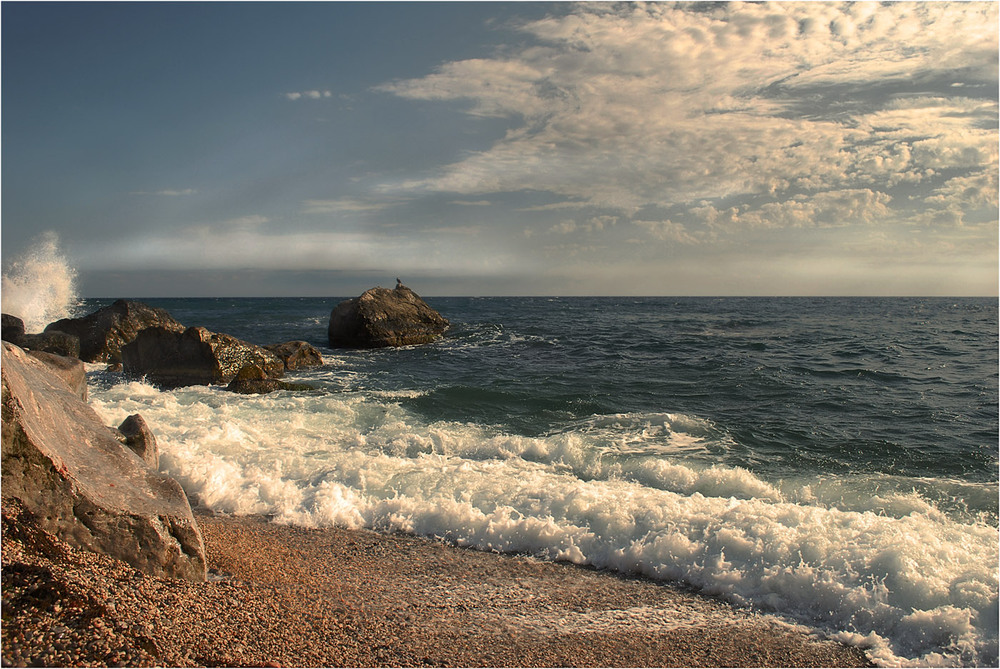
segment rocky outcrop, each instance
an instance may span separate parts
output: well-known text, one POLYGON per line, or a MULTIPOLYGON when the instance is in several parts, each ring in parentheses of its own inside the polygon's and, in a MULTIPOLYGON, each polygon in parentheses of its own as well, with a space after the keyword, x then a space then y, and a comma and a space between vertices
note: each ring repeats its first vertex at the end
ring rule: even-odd
POLYGON ((111 305, 98 310, 82 318, 64 319, 54 322, 45 328, 46 333, 52 330, 72 334, 80 339, 79 357, 86 362, 105 362, 116 363, 122 361, 121 349, 125 345, 134 340, 138 333, 147 328, 155 326, 174 331, 184 331, 184 326, 173 318, 167 311, 135 301, 118 300, 111 305))
POLYGON ((62 356, 41 351, 28 351, 29 355, 41 361, 57 376, 66 384, 73 393, 83 401, 87 401, 87 384, 86 369, 84 363, 77 358, 62 356))
POLYGON ((51 371, 48 366, 9 343, 2 344, 2 491, 5 498, 17 498, 38 520, 40 527, 74 546, 111 555, 150 575, 205 580, 206 568, 203 543, 188 502, 177 481, 149 469, 141 459, 118 442, 94 411, 74 394, 51 371))
POLYGON ((23 338, 25 334, 25 326, 23 320, 15 316, 8 314, 1 314, 0 318, 2 318, 2 333, 0 337, 3 341, 7 341, 19 346, 23 343, 23 338))
POLYGON ((144 461, 149 468, 155 471, 159 469, 159 456, 158 447, 154 434, 140 414, 134 414, 127 417, 114 432, 121 442, 144 461))
POLYGON ((280 359, 268 350, 225 334, 215 333, 200 327, 192 327, 180 332, 161 327, 152 327, 144 330, 131 342, 122 348, 123 369, 126 374, 145 377, 151 383, 167 388, 194 385, 225 384, 230 382, 242 368, 248 365, 258 365, 269 378, 280 378, 284 373, 284 365, 280 359))
POLYGON ((21 347, 28 350, 46 352, 61 356, 80 358, 80 341, 78 337, 68 333, 52 330, 37 334, 25 334, 21 339, 21 347))
POLYGON ((304 341, 292 341, 265 347, 283 361, 286 370, 290 371, 322 365, 323 361, 319 350, 304 341))
POLYGON ((266 373, 257 365, 247 365, 240 370, 226 388, 227 391, 243 394, 264 394, 281 390, 313 390, 312 386, 287 382, 277 379, 268 377, 266 373))
POLYGON ((357 298, 342 302, 332 310, 328 331, 330 347, 361 348, 377 348, 428 343, 438 338, 449 327, 449 321, 430 307, 414 292, 400 283, 392 290, 379 287, 370 289, 357 298))

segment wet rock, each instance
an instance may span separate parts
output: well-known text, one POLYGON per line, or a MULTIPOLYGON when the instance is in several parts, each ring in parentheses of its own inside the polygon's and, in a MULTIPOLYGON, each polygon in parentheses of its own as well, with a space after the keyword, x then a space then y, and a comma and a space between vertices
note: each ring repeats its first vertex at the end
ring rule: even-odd
POLYGON ((394 290, 378 287, 368 290, 359 297, 342 302, 332 311, 328 331, 330 347, 363 348, 375 348, 429 343, 440 337, 449 325, 449 321, 429 306, 414 292, 399 282, 394 290))
POLYGON ((91 407, 79 399, 45 364, 9 343, 2 343, 2 489, 4 497, 17 497, 38 520, 40 527, 76 547, 111 555, 150 575, 177 577, 201 581, 207 577, 203 541, 183 491, 177 481, 149 469, 135 454, 125 449, 112 435, 91 407))
POLYGON ((22 343, 21 347, 28 350, 45 352, 57 355, 76 358, 80 358, 80 341, 78 337, 72 334, 53 330, 48 330, 39 334, 25 334, 22 338, 22 343))
POLYGON ((25 334, 25 327, 22 319, 9 314, 2 314, 2 333, 0 337, 3 341, 7 341, 19 346, 23 344, 23 338, 25 334))
POLYGON ((126 374, 145 377, 152 383, 167 388, 194 385, 225 384, 230 382, 242 368, 248 365, 258 365, 269 378, 280 378, 284 373, 284 363, 268 350, 225 334, 211 332, 202 327, 192 327, 180 332, 160 327, 152 327, 142 331, 133 341, 122 348, 123 368, 126 374))
POLYGON ((283 361, 286 370, 295 370, 322 365, 323 361, 319 350, 304 341, 292 341, 265 347, 283 361))
POLYGON ((167 311, 136 301, 118 300, 111 305, 98 310, 82 318, 63 319, 46 326, 45 332, 52 330, 69 333, 78 337, 80 341, 79 357, 86 362, 122 362, 121 348, 133 340, 144 329, 155 326, 174 331, 184 331, 184 326, 173 318, 167 311))
POLYGON ((229 391, 241 394, 264 394, 281 390, 312 390, 313 386, 291 383, 269 377, 258 365, 247 365, 240 370, 226 388, 229 391))
POLYGON ((77 358, 58 355, 42 351, 31 350, 28 354, 42 362, 56 375, 65 382, 72 392, 85 402, 88 396, 87 391, 87 380, 85 364, 77 358))
POLYGON ((140 414, 134 414, 127 417, 117 429, 123 438, 123 443, 146 462, 147 466, 154 470, 159 470, 159 459, 158 448, 154 434, 140 414))

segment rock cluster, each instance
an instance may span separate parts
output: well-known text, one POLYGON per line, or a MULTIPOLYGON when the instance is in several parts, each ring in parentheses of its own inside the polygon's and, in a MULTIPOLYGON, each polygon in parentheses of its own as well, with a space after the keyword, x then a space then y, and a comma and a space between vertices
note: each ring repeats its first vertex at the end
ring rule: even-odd
POLYGON ((337 348, 377 348, 430 343, 442 335, 449 326, 449 321, 428 305, 414 292, 399 282, 394 290, 378 287, 367 290, 361 296, 342 302, 335 307, 331 314, 328 330, 329 346, 337 348))
POLYGON ((155 326, 173 331, 184 331, 184 326, 173 318, 167 311, 134 301, 118 300, 111 305, 98 310, 82 318, 61 319, 45 327, 45 333, 55 331, 69 334, 79 338, 79 357, 86 362, 122 362, 121 348, 133 340, 144 329, 155 326))

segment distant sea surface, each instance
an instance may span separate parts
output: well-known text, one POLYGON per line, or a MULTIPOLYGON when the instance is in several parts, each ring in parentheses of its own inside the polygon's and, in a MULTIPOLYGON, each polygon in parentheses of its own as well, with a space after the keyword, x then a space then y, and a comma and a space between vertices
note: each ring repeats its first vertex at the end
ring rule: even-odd
MULTIPOLYGON (((301 338, 322 349, 325 366, 289 375, 317 390, 242 397, 211 386, 166 391, 90 364, 91 402, 109 425, 140 412, 158 436, 162 467, 208 508, 231 514, 267 514, 279 523, 410 532, 480 549, 524 553, 685 583, 735 603, 800 624, 864 648, 880 665, 996 665, 998 614, 998 318, 996 299, 804 298, 426 298, 453 323, 445 337, 433 345, 366 351, 328 349, 325 335, 330 312, 341 298, 149 299, 186 325, 199 325, 262 345, 301 338)), ((86 300, 78 313, 88 313, 112 300, 86 300)))

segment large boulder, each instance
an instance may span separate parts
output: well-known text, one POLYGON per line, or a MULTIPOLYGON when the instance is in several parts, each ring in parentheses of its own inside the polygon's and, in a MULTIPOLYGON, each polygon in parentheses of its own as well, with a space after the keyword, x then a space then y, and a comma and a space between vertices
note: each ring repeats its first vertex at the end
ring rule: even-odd
POLYGON ((0 316, 2 319, 2 333, 0 337, 3 341, 7 341, 19 346, 21 346, 25 332, 25 326, 23 320, 15 316, 5 313, 0 316))
POLYGON ((449 321, 429 306, 413 291, 400 283, 393 290, 378 287, 367 290, 359 297, 341 302, 332 311, 328 331, 330 347, 361 348, 377 348, 428 343, 438 338, 449 326, 449 321))
POLYGON ((318 349, 304 341, 290 341, 281 344, 266 346, 267 349, 279 357, 283 362, 286 370, 290 371, 323 365, 322 357, 318 349))
POLYGON ((46 332, 53 330, 67 333, 77 336, 80 341, 80 350, 79 357, 86 362, 102 362, 117 363, 122 361, 121 348, 132 340, 144 329, 155 326, 175 331, 184 331, 184 326, 173 318, 167 311, 135 301, 118 300, 111 305, 98 310, 82 318, 63 319, 50 324, 45 328, 46 332))
POLYGON ((77 358, 58 355, 42 351, 27 351, 33 357, 47 365, 49 369, 65 383, 73 393, 83 401, 87 400, 88 395, 86 369, 84 363, 77 358))
POLYGON ((65 357, 80 358, 80 339, 75 335, 53 330, 46 330, 45 332, 34 334, 26 334, 22 337, 19 346, 27 350, 45 352, 65 357))
POLYGON ((133 341, 122 348, 123 369, 126 374, 146 377, 151 383, 167 388, 194 385, 227 384, 247 365, 257 365, 271 378, 280 378, 284 373, 284 364, 279 358, 266 349, 225 334, 215 333, 200 327, 192 327, 180 332, 161 327, 152 327, 142 331, 133 341))
POLYGON ((10 343, 2 343, 2 491, 5 498, 17 498, 37 519, 42 529, 77 547, 109 554, 150 575, 202 580, 207 577, 203 541, 184 493, 177 481, 151 470, 139 457, 119 443, 89 405, 78 399, 46 365, 10 343))

